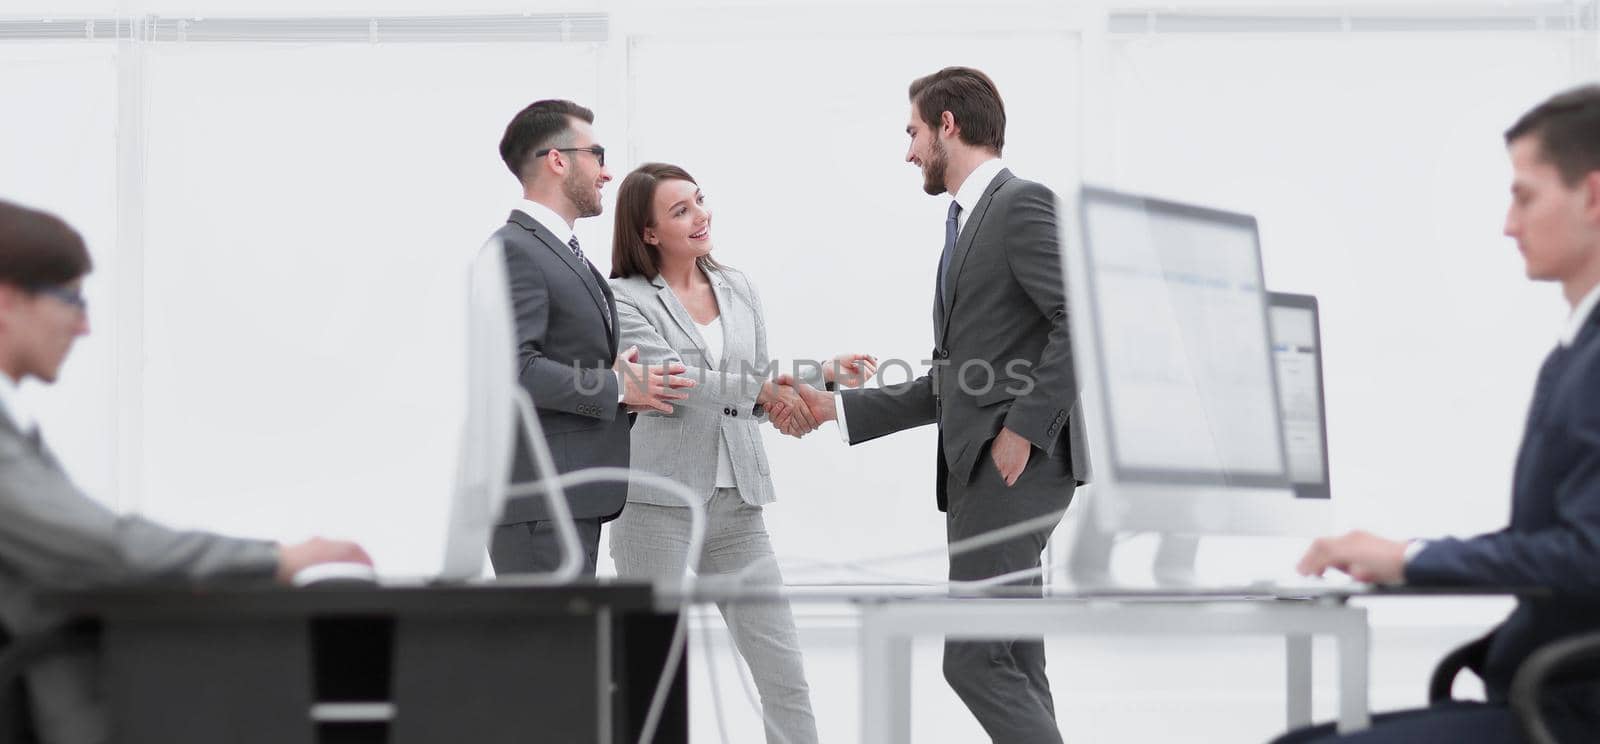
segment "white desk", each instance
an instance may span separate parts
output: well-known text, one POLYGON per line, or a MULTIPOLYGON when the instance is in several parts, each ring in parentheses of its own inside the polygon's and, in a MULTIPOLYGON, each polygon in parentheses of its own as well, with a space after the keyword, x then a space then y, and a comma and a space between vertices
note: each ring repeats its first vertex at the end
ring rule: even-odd
POLYGON ((911 641, 916 634, 935 634, 958 639, 989 639, 1061 634, 1280 635, 1286 638, 1287 724, 1292 728, 1311 724, 1311 638, 1316 635, 1333 636, 1337 649, 1339 683, 1339 732, 1359 731, 1370 725, 1368 693, 1369 638, 1366 609, 1347 604, 1342 597, 1296 600, 1223 598, 1161 599, 1133 596, 1086 594, 1029 599, 1001 599, 934 597, 857 600, 861 611, 862 741, 877 744, 910 744, 911 641))

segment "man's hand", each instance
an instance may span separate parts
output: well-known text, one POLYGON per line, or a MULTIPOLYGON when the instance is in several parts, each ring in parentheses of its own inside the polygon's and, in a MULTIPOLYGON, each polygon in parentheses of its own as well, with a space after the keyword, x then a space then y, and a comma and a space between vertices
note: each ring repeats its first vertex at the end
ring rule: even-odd
POLYGON ((665 364, 652 367, 638 363, 638 349, 634 345, 619 355, 613 367, 620 375, 623 386, 623 402, 631 412, 653 410, 669 414, 673 412, 673 406, 668 401, 686 398, 687 394, 677 390, 695 386, 698 382, 688 378, 675 376, 687 370, 682 363, 665 364))
POLYGON ((1031 456, 1032 443, 1008 428, 1003 427, 991 444, 991 457, 1000 475, 1008 487, 1012 486, 1024 471, 1031 456))
POLYGON ((769 419, 782 433, 799 438, 815 430, 819 424, 793 385, 771 381, 763 383, 762 394, 757 398, 767 410, 769 419))
POLYGON ((862 386, 876 374, 878 362, 876 358, 870 355, 853 353, 837 355, 822 367, 822 374, 825 381, 851 388, 858 388, 862 386))
POLYGON ((1326 569, 1334 568, 1347 574, 1357 581, 1372 583, 1391 584, 1404 583, 1405 543, 1387 539, 1359 530, 1337 537, 1316 539, 1296 567, 1300 574, 1310 576, 1322 576, 1326 569))
POLYGON ((372 559, 358 544, 348 541, 314 538, 294 545, 283 545, 279 547, 279 556, 276 580, 283 584, 289 584, 297 572, 313 565, 332 562, 352 562, 373 565, 372 559))
POLYGON ((822 423, 837 418, 833 395, 798 382, 790 374, 781 374, 773 381, 776 385, 788 388, 796 394, 798 400, 779 398, 774 405, 768 408, 769 417, 779 429, 789 433, 785 428, 791 420, 814 422, 807 431, 814 429, 822 423))

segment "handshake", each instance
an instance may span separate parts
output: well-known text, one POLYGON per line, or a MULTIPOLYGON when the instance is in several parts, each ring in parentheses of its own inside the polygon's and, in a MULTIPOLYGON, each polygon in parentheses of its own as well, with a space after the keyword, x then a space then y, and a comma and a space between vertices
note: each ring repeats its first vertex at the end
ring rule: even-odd
MULTIPOLYGON (((798 381, 791 374, 780 374, 771 381, 764 383, 757 401, 766 409, 770 422, 784 434, 799 438, 813 431, 826 421, 833 420, 837 417, 833 395, 798 381)), ((822 373, 824 381, 852 388, 860 387, 875 375, 877 368, 877 358, 863 354, 844 354, 836 357, 823 366, 822 373)))
MULTIPOLYGON (((630 413, 655 412, 672 415, 675 402, 688 397, 686 390, 699 384, 696 380, 683 376, 688 367, 681 363, 650 365, 640 363, 637 347, 631 347, 618 356, 613 368, 621 382, 622 402, 630 413)), ((815 430, 823 422, 837 418, 832 394, 795 380, 791 374, 782 374, 763 383, 756 401, 767 410, 770 422, 783 433, 798 438, 815 430)), ((863 354, 842 354, 822 365, 823 381, 853 388, 860 387, 876 374, 878 363, 875 357, 863 354)))

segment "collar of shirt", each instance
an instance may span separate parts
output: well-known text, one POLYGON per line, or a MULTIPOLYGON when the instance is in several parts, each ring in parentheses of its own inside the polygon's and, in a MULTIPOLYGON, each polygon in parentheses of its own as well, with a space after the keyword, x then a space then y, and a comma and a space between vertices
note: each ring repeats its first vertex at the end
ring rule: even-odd
POLYGON ((1006 166, 1000 158, 993 158, 982 163, 970 173, 954 196, 954 201, 962 207, 958 217, 958 229, 964 227, 968 215, 992 182, 1006 166))
POLYGON ((6 374, 0 372, 0 406, 21 433, 26 434, 36 428, 36 421, 20 399, 18 384, 6 374))
POLYGON ((1585 325, 1600 299, 1600 284, 1596 284, 1580 301, 1575 307, 1568 320, 1560 339, 1560 346, 1569 347, 1573 344, 1585 325))
POLYGON ((551 232, 564 245, 568 243, 573 236, 573 229, 563 219, 547 206, 530 200, 523 199, 516 202, 512 209, 520 211, 532 218, 551 232))

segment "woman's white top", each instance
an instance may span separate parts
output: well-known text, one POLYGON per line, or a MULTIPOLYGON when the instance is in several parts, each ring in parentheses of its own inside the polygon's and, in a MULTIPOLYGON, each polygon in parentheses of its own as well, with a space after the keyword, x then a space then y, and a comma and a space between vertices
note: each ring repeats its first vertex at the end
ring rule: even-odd
MULTIPOLYGON (((708 366, 714 364, 720 364, 723 356, 724 336, 721 314, 709 324, 694 323, 706 345, 708 366)), ((715 488, 735 488, 736 484, 731 458, 725 440, 719 435, 718 442, 718 461, 715 488)))

